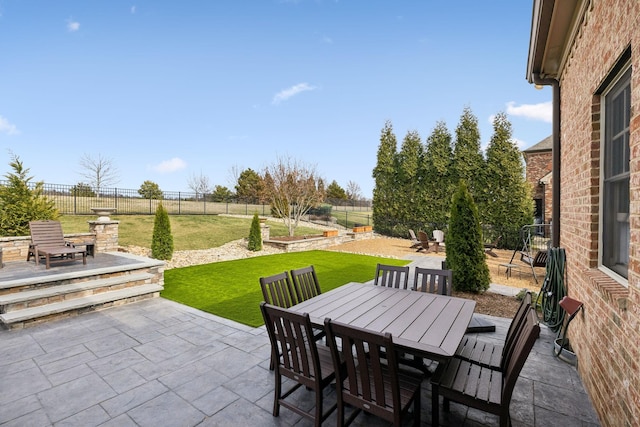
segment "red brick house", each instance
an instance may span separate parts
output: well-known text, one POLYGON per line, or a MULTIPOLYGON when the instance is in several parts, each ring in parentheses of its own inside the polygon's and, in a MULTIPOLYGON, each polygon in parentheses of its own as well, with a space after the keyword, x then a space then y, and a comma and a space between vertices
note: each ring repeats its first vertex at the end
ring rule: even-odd
POLYGON ((536 144, 522 151, 526 165, 526 180, 530 183, 533 190, 534 210, 535 223, 550 223, 552 216, 551 212, 552 202, 552 187, 551 182, 552 160, 552 136, 549 136, 536 144))
POLYGON ((553 126, 553 244, 565 248, 567 259, 567 288, 570 296, 584 302, 584 309, 574 320, 569 331, 572 346, 578 358, 578 370, 603 426, 631 426, 640 424, 640 0, 601 1, 591 0, 534 0, 527 78, 532 83, 552 86, 554 111, 553 126))

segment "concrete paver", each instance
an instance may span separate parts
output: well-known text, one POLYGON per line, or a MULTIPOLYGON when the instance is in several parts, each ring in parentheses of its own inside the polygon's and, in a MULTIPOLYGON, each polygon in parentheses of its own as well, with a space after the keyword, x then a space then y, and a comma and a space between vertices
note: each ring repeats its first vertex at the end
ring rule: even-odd
MULTIPOLYGON (((303 426, 311 423, 282 407, 278 419, 272 416, 274 376, 268 369, 270 345, 264 328, 252 328, 160 298, 156 298, 23 329, 0 332, 0 373, 2 380, 0 391, 0 425, 133 426, 179 425, 186 426, 254 425, 269 426, 303 426)), ((598 426, 598 420, 574 368, 552 356, 551 346, 555 336, 545 326, 523 370, 512 399, 511 410, 513 426, 567 425, 598 426)), ((442 413, 441 425, 497 426, 496 417, 452 403, 450 414, 442 413)), ((430 384, 425 380, 422 393, 422 425, 431 425, 430 384)), ((482 339, 501 341, 508 327, 510 319, 490 318, 497 326, 495 333, 482 334, 482 339)), ((302 404, 313 407, 313 394, 302 388, 293 396, 302 404)), ((373 417, 361 415, 353 422, 356 426, 387 425, 373 417)), ((326 390, 327 400, 335 399, 335 390, 326 390)), ((324 424, 335 424, 335 413, 324 424)))

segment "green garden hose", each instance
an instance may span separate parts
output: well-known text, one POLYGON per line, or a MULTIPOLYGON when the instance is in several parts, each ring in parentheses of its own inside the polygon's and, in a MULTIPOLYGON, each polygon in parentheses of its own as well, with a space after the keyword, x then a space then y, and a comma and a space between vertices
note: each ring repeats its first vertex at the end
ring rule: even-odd
POLYGON ((546 268, 546 273, 544 281, 536 302, 541 299, 541 307, 543 315, 543 320, 546 325, 554 331, 558 331, 562 324, 564 319, 564 313, 559 304, 560 300, 566 295, 566 290, 564 284, 566 265, 566 257, 564 248, 550 248, 546 268))

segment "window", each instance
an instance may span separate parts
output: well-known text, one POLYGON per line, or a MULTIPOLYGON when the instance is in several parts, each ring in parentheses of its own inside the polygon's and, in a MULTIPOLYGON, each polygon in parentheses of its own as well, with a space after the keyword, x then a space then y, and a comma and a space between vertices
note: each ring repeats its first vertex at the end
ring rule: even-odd
POLYGON ((600 257, 602 266, 625 278, 628 276, 630 233, 629 212, 630 202, 629 191, 630 175, 629 160, 630 152, 629 148, 631 100, 630 84, 631 80, 631 69, 627 67, 604 94, 603 110, 604 125, 603 154, 601 168, 602 172, 601 201, 601 250, 600 257))

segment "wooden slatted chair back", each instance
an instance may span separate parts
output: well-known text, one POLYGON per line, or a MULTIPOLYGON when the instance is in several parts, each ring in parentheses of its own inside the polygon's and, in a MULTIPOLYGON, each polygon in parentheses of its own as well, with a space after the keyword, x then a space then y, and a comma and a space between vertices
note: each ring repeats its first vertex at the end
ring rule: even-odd
POLYGON ((314 426, 319 426, 338 405, 334 404, 325 411, 323 407, 323 389, 330 384, 335 378, 332 358, 327 347, 319 349, 313 337, 313 331, 308 313, 300 314, 262 302, 260 307, 271 344, 272 352, 271 360, 276 361, 275 368, 275 390, 273 415, 278 416, 281 405, 300 415, 304 416, 314 421, 314 426), (296 405, 296 399, 289 400, 285 399, 302 385, 315 392, 315 406, 312 413, 296 405), (294 385, 284 392, 282 390, 282 376, 294 381, 294 385))
POLYGON ((414 272, 414 290, 424 292, 450 296, 452 292, 452 277, 453 273, 451 270, 431 269, 415 267, 414 272))
POLYGON ((290 270, 290 272, 298 303, 309 299, 321 294, 321 291, 314 267, 313 265, 303 268, 290 270))
POLYGON ((512 352, 506 355, 506 359, 504 363, 502 398, 502 405, 506 405, 508 412, 508 408, 514 388, 523 366, 540 333, 540 327, 536 311, 532 307, 526 310, 523 322, 523 326, 519 335, 515 339, 512 352))
POLYGON ((59 221, 49 220, 42 220, 38 221, 33 221, 29 222, 32 245, 42 248, 49 247, 55 247, 66 246, 66 245, 61 224, 59 221))
POLYGON ((501 370, 505 371, 506 367, 505 364, 511 353, 513 353, 517 339, 523 328, 525 319, 528 313, 532 308, 532 296, 531 292, 527 291, 524 296, 511 322, 505 338, 501 360, 501 370))
POLYGON ((374 281, 374 285, 395 288, 408 289, 409 266, 394 266, 377 263, 376 272, 374 281))
POLYGON ((265 302, 269 304, 284 308, 288 308, 296 304, 297 300, 287 272, 285 272, 270 276, 262 277, 259 279, 261 288, 265 302))
POLYGON ((338 403, 338 425, 348 425, 350 421, 344 424, 344 405, 350 405, 392 422, 398 427, 401 423, 401 417, 412 400, 418 409, 414 408, 414 420, 419 426, 420 384, 422 378, 420 374, 412 373, 412 379, 408 375, 401 378, 395 349, 390 333, 382 334, 325 319, 325 330, 334 365, 344 363, 344 369, 336 369, 336 383, 338 403), (415 384, 407 389, 408 380, 412 380, 415 384), (407 390, 410 397, 413 389, 413 399, 407 399, 407 390), (341 343, 341 348, 338 348, 338 339, 341 343))

